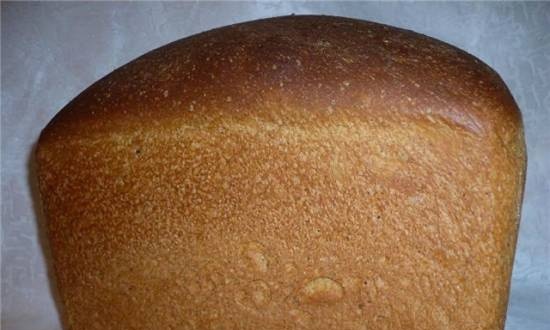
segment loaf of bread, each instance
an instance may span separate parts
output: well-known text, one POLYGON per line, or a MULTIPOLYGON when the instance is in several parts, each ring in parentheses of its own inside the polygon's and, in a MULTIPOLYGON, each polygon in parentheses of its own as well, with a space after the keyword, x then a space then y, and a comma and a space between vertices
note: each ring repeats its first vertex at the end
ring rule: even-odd
POLYGON ((42 133, 36 150, 37 172, 48 228, 53 265, 65 329, 503 329, 523 190, 526 159, 521 115, 510 93, 496 72, 474 57, 450 45, 410 31, 359 20, 321 16, 288 16, 232 25, 186 38, 152 51, 119 68, 84 91, 58 113, 42 133))

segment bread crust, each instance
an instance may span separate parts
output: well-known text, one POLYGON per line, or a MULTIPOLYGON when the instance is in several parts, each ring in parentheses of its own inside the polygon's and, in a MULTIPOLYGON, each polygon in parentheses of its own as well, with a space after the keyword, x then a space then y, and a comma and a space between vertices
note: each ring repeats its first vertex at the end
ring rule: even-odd
POLYGON ((287 16, 232 25, 182 39, 143 55, 96 82, 62 109, 42 132, 36 154, 40 190, 48 224, 53 263, 68 329, 259 329, 503 329, 524 181, 526 156, 521 115, 505 84, 492 69, 464 51, 414 32, 365 21, 329 16, 287 16))

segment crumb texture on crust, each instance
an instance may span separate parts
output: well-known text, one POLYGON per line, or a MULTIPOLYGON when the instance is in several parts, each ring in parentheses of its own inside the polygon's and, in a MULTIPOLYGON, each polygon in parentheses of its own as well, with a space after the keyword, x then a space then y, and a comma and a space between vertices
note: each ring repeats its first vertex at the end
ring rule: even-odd
POLYGON ((54 266, 67 329, 499 329, 503 327, 523 188, 525 156, 521 118, 513 100, 498 75, 470 55, 428 37, 374 23, 336 17, 292 16, 234 25, 180 40, 140 57, 96 83, 70 103, 43 132, 37 151, 40 190, 47 219, 54 266))

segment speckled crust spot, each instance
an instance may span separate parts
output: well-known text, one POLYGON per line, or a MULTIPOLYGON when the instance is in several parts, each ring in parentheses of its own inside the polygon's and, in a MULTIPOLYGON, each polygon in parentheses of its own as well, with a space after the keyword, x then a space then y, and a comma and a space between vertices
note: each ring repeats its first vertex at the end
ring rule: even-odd
POLYGON ((53 264, 68 330, 108 329, 421 329, 503 329, 525 173, 525 147, 520 113, 505 85, 494 71, 469 54, 444 43, 413 32, 359 20, 321 16, 290 16, 238 24, 202 33, 161 47, 110 73, 67 104, 42 132, 36 154, 39 184, 48 227, 53 264))
POLYGON ((307 283, 302 290, 303 298, 304 302, 309 303, 333 303, 338 301, 344 297, 344 291, 341 284, 329 278, 323 277, 319 277, 307 283))
POLYGON ((268 285, 268 284, 261 280, 256 280, 247 284, 245 289, 238 292, 235 297, 235 302, 242 308, 250 312, 259 312, 269 304, 271 300, 271 290, 268 285))
POLYGON ((268 271, 269 262, 266 256, 264 251, 264 247, 260 244, 255 242, 251 242, 246 244, 242 247, 242 254, 244 259, 244 262, 250 270, 254 272, 265 273, 268 271))

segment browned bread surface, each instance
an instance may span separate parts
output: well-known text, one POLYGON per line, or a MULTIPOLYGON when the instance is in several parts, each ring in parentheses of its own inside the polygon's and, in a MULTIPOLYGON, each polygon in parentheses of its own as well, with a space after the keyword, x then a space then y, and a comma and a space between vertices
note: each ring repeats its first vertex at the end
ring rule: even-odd
POLYGON ((521 116, 509 92, 497 74, 474 57, 447 44, 412 32, 365 21, 326 16, 288 16, 233 25, 182 39, 144 55, 101 79, 68 104, 43 131, 37 149, 38 175, 66 329, 499 329, 503 328, 524 181, 525 153, 521 116))

